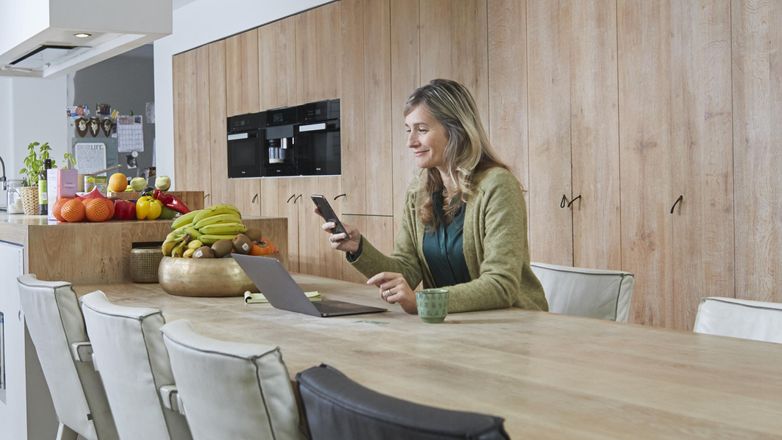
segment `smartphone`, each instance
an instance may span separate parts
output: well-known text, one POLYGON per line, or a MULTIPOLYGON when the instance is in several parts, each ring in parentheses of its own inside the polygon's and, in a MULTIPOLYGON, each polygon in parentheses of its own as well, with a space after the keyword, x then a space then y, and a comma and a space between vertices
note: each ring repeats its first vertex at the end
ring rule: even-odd
POLYGON ((335 222, 335 227, 330 231, 334 234, 345 233, 347 234, 345 229, 325 196, 318 194, 312 194, 311 198, 319 210, 323 218, 328 222, 335 222))

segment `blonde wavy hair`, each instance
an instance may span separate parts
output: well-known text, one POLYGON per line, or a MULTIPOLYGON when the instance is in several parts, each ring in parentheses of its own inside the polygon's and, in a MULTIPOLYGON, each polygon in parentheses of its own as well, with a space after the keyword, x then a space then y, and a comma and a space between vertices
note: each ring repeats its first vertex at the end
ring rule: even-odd
POLYGON ((491 145, 481 120, 474 100, 468 89, 456 81, 445 79, 435 79, 427 84, 415 90, 407 99, 404 110, 405 117, 420 105, 425 105, 435 119, 445 127, 448 139, 444 153, 445 164, 449 176, 456 185, 455 191, 447 191, 437 168, 430 168, 422 171, 418 190, 419 209, 418 215, 422 223, 430 227, 437 228, 439 222, 433 211, 433 194, 443 191, 445 217, 449 222, 473 192, 473 179, 479 172, 494 167, 508 168, 499 158, 491 145))

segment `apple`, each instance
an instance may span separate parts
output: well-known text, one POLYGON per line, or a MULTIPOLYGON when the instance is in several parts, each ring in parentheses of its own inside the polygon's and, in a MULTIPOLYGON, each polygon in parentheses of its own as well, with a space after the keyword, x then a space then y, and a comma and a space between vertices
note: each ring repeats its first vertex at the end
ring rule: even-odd
POLYGON ((167 176, 157 176, 155 182, 155 187, 160 190, 162 191, 166 191, 170 188, 171 184, 170 178, 167 176))
POLYGON ((132 187, 133 191, 140 192, 144 190, 147 185, 147 180, 142 177, 136 177, 131 180, 130 185, 132 187))

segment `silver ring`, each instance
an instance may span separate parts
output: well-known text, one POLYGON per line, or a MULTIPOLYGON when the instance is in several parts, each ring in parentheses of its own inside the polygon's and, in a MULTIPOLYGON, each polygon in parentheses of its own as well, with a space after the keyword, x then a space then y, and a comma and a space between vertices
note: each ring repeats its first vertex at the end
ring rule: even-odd
POLYGON ((384 290, 383 295, 384 298, 388 298, 389 295, 390 297, 392 293, 391 290, 384 290))

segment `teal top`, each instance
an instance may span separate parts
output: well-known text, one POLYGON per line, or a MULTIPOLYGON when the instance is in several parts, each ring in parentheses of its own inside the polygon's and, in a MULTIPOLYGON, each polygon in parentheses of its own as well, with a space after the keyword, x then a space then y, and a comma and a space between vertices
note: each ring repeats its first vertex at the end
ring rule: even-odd
POLYGON ((436 287, 449 286, 470 281, 470 277, 463 251, 463 242, 464 210, 462 206, 449 224, 445 224, 445 217, 442 193, 437 193, 432 196, 434 213, 438 220, 438 228, 426 228, 423 239, 423 252, 432 275, 436 287))

